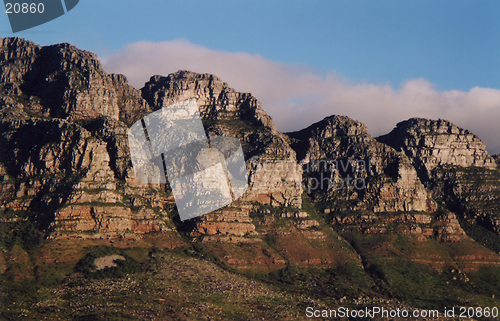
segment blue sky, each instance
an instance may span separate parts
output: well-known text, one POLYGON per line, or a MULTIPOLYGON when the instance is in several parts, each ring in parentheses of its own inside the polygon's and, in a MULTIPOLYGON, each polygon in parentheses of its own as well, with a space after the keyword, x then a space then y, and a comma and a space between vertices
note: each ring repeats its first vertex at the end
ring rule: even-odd
MULTIPOLYGON (((347 91, 362 87, 369 91, 373 87, 381 92, 373 97, 390 96, 393 104, 416 100, 415 94, 404 95, 407 84, 415 92, 429 94, 435 98, 428 106, 408 107, 408 112, 397 112, 397 116, 443 117, 478 130, 491 147, 499 132, 486 132, 479 118, 472 121, 464 111, 476 106, 471 97, 485 97, 483 92, 472 95, 473 88, 494 89, 482 108, 484 118, 500 117, 500 101, 496 102, 500 81, 500 0, 471 1, 455 0, 328 1, 260 0, 195 1, 159 0, 134 1, 130 0, 80 0, 79 4, 64 16, 33 29, 15 34, 43 45, 68 41, 80 48, 94 52, 104 59, 123 59, 131 64, 129 45, 141 42, 165 44, 164 52, 153 57, 159 64, 163 56, 171 60, 165 71, 194 68, 201 72, 215 70, 221 78, 231 84, 248 86, 241 91, 250 91, 264 102, 269 102, 268 111, 275 119, 286 108, 296 108, 298 118, 301 110, 312 108, 308 113, 318 116, 306 118, 308 122, 316 121, 329 114, 341 112, 367 123, 375 135, 391 129, 399 119, 381 119, 375 124, 372 113, 362 119, 367 106, 361 106, 357 112, 349 99, 323 101, 334 107, 315 110, 310 106, 323 94, 312 89, 297 96, 268 97, 269 93, 248 81, 232 76, 229 71, 212 68, 220 55, 233 60, 233 69, 240 69, 238 63, 263 65, 271 62, 279 70, 285 70, 283 76, 315 77, 319 87, 325 85, 325 91, 342 89, 347 91), (206 66, 183 60, 171 53, 175 50, 186 50, 199 58, 207 54, 206 66), (453 104, 463 105, 459 111, 453 111, 453 104), (432 113, 433 108, 441 111, 432 113), (332 83, 343 85, 335 87, 332 83)), ((5 13, 0 18, 0 37, 13 36, 5 13)), ((131 79, 135 78, 133 72, 118 63, 108 67, 111 71, 124 73, 131 79)), ((276 124, 283 130, 291 130, 307 124, 288 119, 285 124, 276 124)), ((391 113, 391 109, 383 109, 379 112, 391 113)), ((500 143, 493 148, 500 151, 500 143)), ((140 86, 142 79, 133 85, 140 86)))
MULTIPOLYGON (((68 42, 100 54, 119 49, 126 44, 141 40, 162 41, 182 38, 215 50, 258 54, 270 60, 286 63, 305 64, 323 71, 331 71, 353 80, 380 83, 389 82, 394 86, 399 86, 408 79, 422 77, 437 85, 441 89, 454 89, 467 90, 475 86, 500 88, 500 2, 495 0, 469 1, 454 0, 450 1, 351 1, 278 1, 274 0, 228 1, 104 0, 81 0, 76 8, 64 16, 46 24, 16 35, 44 44, 68 42)), ((4 36, 9 36, 7 18, 4 14, 0 28, 4 36)))

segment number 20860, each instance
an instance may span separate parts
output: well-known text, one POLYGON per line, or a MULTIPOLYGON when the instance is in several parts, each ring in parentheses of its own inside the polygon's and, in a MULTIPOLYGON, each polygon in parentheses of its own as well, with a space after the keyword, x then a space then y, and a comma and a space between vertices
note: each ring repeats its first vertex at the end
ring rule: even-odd
POLYGON ((9 14, 13 14, 11 13, 17 14, 21 13, 25 14, 32 13, 43 13, 45 8, 43 3, 37 3, 39 4, 33 3, 6 3, 6 13, 9 14))

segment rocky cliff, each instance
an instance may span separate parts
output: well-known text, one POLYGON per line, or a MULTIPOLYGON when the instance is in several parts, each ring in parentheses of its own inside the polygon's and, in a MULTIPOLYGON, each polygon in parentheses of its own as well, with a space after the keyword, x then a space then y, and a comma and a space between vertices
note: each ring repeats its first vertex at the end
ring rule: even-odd
MULTIPOLYGON (((139 90, 128 85, 125 76, 106 74, 95 55, 65 44, 42 47, 18 38, 0 39, 0 285, 14 293, 31 293, 43 297, 35 305, 32 297, 21 306, 16 296, 0 290, 0 302, 11 302, 0 309, 0 316, 36 312, 35 319, 65 319, 68 315, 85 318, 109 309, 106 317, 116 314, 116 305, 97 307, 95 297, 93 283, 82 282, 82 269, 93 270, 87 259, 119 254, 126 259, 116 272, 118 278, 126 268, 127 281, 141 284, 140 291, 102 284, 102 297, 108 297, 110 287, 122 298, 124 293, 140 298, 128 307, 146 306, 149 314, 127 313, 135 318, 171 316, 171 308, 184 317, 186 303, 202 314, 220 306, 220 294, 234 293, 233 286, 215 287, 236 269, 246 272, 245 282, 254 275, 256 280, 286 290, 305 301, 328 299, 325 304, 378 305, 391 299, 424 307, 428 305, 499 306, 495 298, 500 280, 500 169, 498 156, 490 157, 477 136, 444 120, 411 119, 401 123, 389 134, 374 139, 364 124, 344 116, 331 116, 300 131, 286 134, 280 133, 254 96, 237 92, 215 76, 182 71, 164 76, 154 76, 139 90), (207 136, 236 136, 243 147, 249 187, 239 201, 201 217, 181 222, 168 184, 143 183, 134 176, 128 143, 128 129, 144 116, 187 99, 195 99, 207 136), (215 262, 220 269, 231 266, 224 275, 202 274, 214 268, 207 261, 215 262), (207 298, 200 301, 199 290, 208 284, 215 286, 207 291, 207 298), (34 282, 33 291, 17 287, 20 281, 34 282), (192 297, 185 301, 186 284, 192 297), (47 299, 45 293, 55 293, 56 299, 47 299), (131 271, 139 267, 138 278, 131 271), (38 241, 43 237, 56 240, 38 241)), ((267 302, 278 302, 266 292, 256 298, 241 296, 251 311, 270 311, 267 302)), ((242 287, 235 287, 240 296, 242 287)))
POLYGON ((495 159, 495 160, 498 165, 500 165, 500 155, 498 154, 496 155, 491 156, 495 159))
POLYGON ((422 181, 432 193, 433 198, 445 206, 465 216, 469 221, 478 223, 498 233, 500 229, 500 173, 494 157, 490 156, 486 150, 485 146, 476 135, 445 120, 433 120, 414 118, 398 124, 395 129, 388 134, 377 138, 381 142, 385 143, 403 152, 410 158, 422 181))
POLYGON ((293 206, 300 207, 302 188, 301 182, 302 176, 300 169, 295 168, 296 160, 295 152, 290 147, 282 133, 278 132, 271 119, 264 111, 257 99, 250 94, 236 92, 215 76, 207 74, 197 74, 186 71, 180 71, 167 77, 153 76, 142 89, 143 96, 149 104, 155 110, 186 99, 196 99, 204 125, 208 135, 236 137, 240 140, 247 163, 249 175, 249 191, 244 195, 243 200, 250 201, 254 200, 278 206, 293 206))
MULTIPOLYGON (((217 136, 224 135, 239 138, 242 143, 249 170, 249 188, 241 202, 257 201, 278 206, 300 206, 302 193, 300 168, 284 171, 284 165, 296 163, 295 153, 253 96, 236 92, 214 76, 180 71, 167 77, 155 76, 139 91, 127 84, 124 76, 106 74, 94 54, 80 50, 68 44, 41 47, 19 38, 4 38, 0 44, 1 82, 0 86, 1 142, 0 171, 3 183, 1 189, 3 219, 8 221, 29 220, 36 222, 42 229, 50 228, 53 236, 86 232, 85 236, 97 237, 170 230, 168 213, 174 205, 167 186, 141 183, 135 179, 130 160, 127 136, 128 127, 143 116, 164 106, 190 98, 196 98, 208 134, 217 136)), ((231 230, 246 229, 238 221, 231 230)))
POLYGON ((305 173, 309 175, 308 187, 314 199, 319 200, 328 211, 356 210, 368 210, 376 212, 413 211, 434 211, 435 207, 410 160, 405 154, 377 141, 369 135, 365 125, 345 116, 331 116, 300 131, 288 134, 291 139, 291 144, 298 154, 305 173))
MULTIPOLYGON (((247 164, 249 188, 239 204, 248 219, 254 201, 275 206, 301 208, 302 186, 321 210, 331 213, 347 210, 380 212, 419 211, 433 212, 436 208, 436 200, 457 211, 480 217, 496 227, 495 202, 498 193, 495 158, 490 157, 478 137, 444 120, 411 119, 400 123, 391 133, 375 139, 369 135, 365 125, 344 116, 331 116, 303 130, 285 135, 278 131, 255 97, 247 93, 238 93, 215 76, 182 71, 166 76, 153 76, 140 91, 129 86, 124 76, 106 74, 95 55, 65 44, 42 47, 18 38, 1 39, 0 107, 2 135, 1 140, 2 206, 9 220, 16 220, 18 215, 27 215, 46 228, 50 226, 56 231, 88 231, 108 233, 143 232, 168 229, 168 211, 173 205, 168 187, 145 185, 135 180, 131 166, 126 136, 128 127, 143 116, 161 108, 188 99, 195 98, 208 135, 237 137, 242 144, 247 164), (477 183, 477 175, 465 169, 476 168, 484 179, 477 183)), ((227 233, 214 215, 207 215, 201 221, 219 226, 219 234, 227 233)), ((239 234, 253 229, 235 220, 229 230, 239 230, 239 234)))
POLYGON ((0 111, 2 118, 0 125, 2 133, 0 147, 2 151, 0 159, 2 178, 2 210, 7 221, 27 220, 34 221, 40 228, 52 230, 52 236, 63 235, 69 232, 93 232, 87 236, 96 237, 122 234, 133 231, 138 233, 165 230, 168 219, 163 208, 166 198, 145 189, 134 189, 134 184, 128 184, 130 169, 126 136, 128 119, 151 111, 139 91, 128 85, 124 76, 105 74, 94 54, 80 50, 68 44, 41 47, 17 38, 2 39, 0 48, 1 80, 0 111))
POLYGON ((490 169, 496 169, 495 160, 486 152, 486 147, 477 136, 465 129, 459 127, 446 120, 431 120, 419 118, 413 118, 406 121, 400 122, 389 134, 376 138, 381 142, 388 144, 397 150, 403 151, 412 161, 424 180, 427 180, 431 175, 432 170, 440 166, 450 165, 464 167, 480 167, 490 169))
POLYGON ((284 135, 278 131, 255 97, 248 93, 238 93, 215 76, 182 71, 166 76, 153 76, 140 91, 128 85, 125 76, 106 74, 95 55, 67 44, 42 47, 18 38, 1 39, 0 54, 1 73, 0 78, 1 149, 0 162, 3 221, 31 220, 44 229, 51 229, 54 236, 88 231, 88 236, 108 236, 171 230, 175 226, 170 220, 174 203, 168 186, 142 183, 135 179, 128 148, 127 129, 145 115, 172 104, 189 99, 196 99, 207 135, 237 137, 242 144, 247 166, 249 189, 235 205, 238 211, 228 210, 207 215, 195 221, 192 235, 242 235, 254 232, 255 227, 249 217, 256 209, 253 202, 279 207, 302 208, 302 191, 307 193, 319 209, 332 217, 344 211, 392 212, 411 211, 434 212, 437 208, 436 201, 474 221, 480 221, 498 231, 499 186, 497 165, 477 136, 444 120, 411 119, 400 123, 391 133, 375 139, 369 135, 365 125, 345 116, 331 116, 300 131, 284 135))

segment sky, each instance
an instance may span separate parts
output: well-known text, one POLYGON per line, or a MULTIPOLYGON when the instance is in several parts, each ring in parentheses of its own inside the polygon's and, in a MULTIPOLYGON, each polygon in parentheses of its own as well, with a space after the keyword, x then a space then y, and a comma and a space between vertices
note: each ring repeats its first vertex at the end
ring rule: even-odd
POLYGON ((306 1, 284 0, 182 0, 81 0, 75 8, 61 17, 35 28, 12 34, 6 13, 0 14, 0 37, 19 36, 41 45, 68 42, 82 49, 97 53, 106 71, 125 74, 133 86, 140 88, 154 74, 167 74, 181 69, 214 74, 239 91, 252 93, 272 117, 278 128, 283 131, 299 130, 332 114, 346 115, 366 124, 373 136, 387 133, 400 121, 413 117, 444 118, 472 131, 485 142, 490 153, 500 153, 500 1, 426 0, 306 1))

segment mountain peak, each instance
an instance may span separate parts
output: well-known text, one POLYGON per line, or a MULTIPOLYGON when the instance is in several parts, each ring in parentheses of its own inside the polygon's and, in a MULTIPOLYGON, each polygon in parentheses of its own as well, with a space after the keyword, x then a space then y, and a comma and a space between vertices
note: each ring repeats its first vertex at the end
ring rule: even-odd
POLYGON ((116 120, 121 119, 132 119, 131 111, 139 114, 148 110, 147 106, 140 96, 140 92, 128 85, 125 77, 120 75, 109 75, 103 70, 96 54, 79 49, 72 45, 65 43, 46 46, 39 46, 19 38, 3 38, 0 50, 0 62, 2 66, 0 73, 1 86, 4 93, 0 99, 0 113, 4 119, 9 117, 20 118, 59 118, 71 120, 85 120, 103 117, 116 120))
POLYGON ((311 135, 324 139, 332 137, 343 136, 364 135, 368 135, 368 130, 365 124, 362 123, 347 116, 333 115, 324 118, 324 119, 311 125, 306 128, 296 132, 286 133, 291 137, 300 139, 302 137, 307 137, 311 135))
POLYGON ((489 168, 495 168, 496 165, 493 159, 486 150, 485 144, 475 135, 469 131, 458 126, 449 121, 442 119, 435 120, 422 118, 413 118, 400 122, 390 133, 376 138, 381 142, 387 144, 395 149, 404 151, 406 155, 422 166, 423 165, 428 173, 437 166, 444 165, 449 165, 467 167, 471 166, 489 168))

